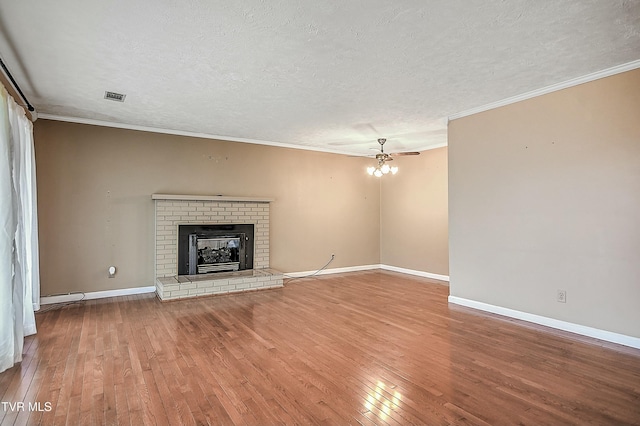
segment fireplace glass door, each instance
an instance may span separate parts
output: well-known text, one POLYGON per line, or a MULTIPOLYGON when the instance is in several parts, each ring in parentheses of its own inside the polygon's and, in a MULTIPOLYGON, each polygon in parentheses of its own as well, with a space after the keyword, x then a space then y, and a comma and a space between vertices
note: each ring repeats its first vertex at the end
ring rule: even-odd
POLYGON ((242 234, 215 237, 192 234, 189 237, 189 273, 192 275, 228 271, 236 271, 243 269, 244 249, 245 236, 242 234))

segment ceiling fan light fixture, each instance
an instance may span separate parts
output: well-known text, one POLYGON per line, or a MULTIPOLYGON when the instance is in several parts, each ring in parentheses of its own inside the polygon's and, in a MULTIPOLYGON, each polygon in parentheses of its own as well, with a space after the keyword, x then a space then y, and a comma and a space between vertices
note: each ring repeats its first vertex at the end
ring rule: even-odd
POLYGON ((419 152, 402 152, 389 154, 384 152, 384 145, 387 139, 383 138, 379 138, 378 142, 380 146, 380 152, 374 156, 378 162, 377 167, 367 167, 367 173, 373 176, 380 177, 386 174, 390 174, 395 175, 399 171, 399 167, 395 166, 390 166, 387 162, 393 160, 392 156, 399 155, 419 155, 419 152))
POLYGON ((398 172, 399 168, 396 166, 391 167, 383 162, 382 162, 376 167, 372 167, 374 166, 367 167, 367 173, 372 176, 380 177, 386 174, 390 173, 394 175, 398 172))

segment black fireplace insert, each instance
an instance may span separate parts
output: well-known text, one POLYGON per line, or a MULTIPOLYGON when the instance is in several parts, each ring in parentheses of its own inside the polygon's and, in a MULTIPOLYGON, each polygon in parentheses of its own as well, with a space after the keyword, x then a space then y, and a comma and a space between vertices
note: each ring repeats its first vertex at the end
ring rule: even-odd
POLYGON ((192 275, 253 269, 254 233, 254 224, 212 224, 210 225, 178 225, 178 275, 192 275))

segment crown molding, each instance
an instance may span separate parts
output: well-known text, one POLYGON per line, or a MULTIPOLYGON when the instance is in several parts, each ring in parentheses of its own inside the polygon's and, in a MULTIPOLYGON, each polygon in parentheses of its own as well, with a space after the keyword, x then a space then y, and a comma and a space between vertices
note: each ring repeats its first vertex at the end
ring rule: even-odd
MULTIPOLYGON (((351 151, 340 150, 320 147, 300 145, 255 139, 241 138, 203 133, 138 125, 77 117, 63 116, 44 113, 38 113, 37 117, 41 119, 124 129, 207 139, 255 144, 268 146, 345 155, 359 155, 351 151)), ((453 114, 447 116, 447 123, 453 120, 476 114, 546 94, 603 78, 640 68, 640 59, 576 78, 494 102, 453 114)), ((415 151, 423 151, 445 147, 449 144, 445 142, 416 148, 415 151)))
POLYGON ((263 140, 216 135, 204 133, 154 127, 131 124, 75 117, 55 115, 44 113, 39 113, 38 118, 43 119, 89 125, 115 128, 156 133, 207 139, 263 145, 284 148, 303 150, 345 155, 353 155, 353 152, 343 151, 326 148, 269 141, 263 140))
POLYGON ((612 67, 576 78, 535 90, 511 97, 498 101, 467 110, 453 114, 448 117, 449 121, 461 118, 490 110, 532 98, 568 88, 610 76, 640 68, 640 60, 636 60, 631 62, 612 67))

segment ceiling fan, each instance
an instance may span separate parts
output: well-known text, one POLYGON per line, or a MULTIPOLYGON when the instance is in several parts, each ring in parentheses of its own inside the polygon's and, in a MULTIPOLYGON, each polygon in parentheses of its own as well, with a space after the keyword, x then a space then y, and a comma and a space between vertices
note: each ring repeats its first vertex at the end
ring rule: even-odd
POLYGON ((376 154, 375 157, 378 162, 377 166, 372 166, 367 168, 368 174, 373 176, 380 177, 385 174, 392 173, 390 174, 395 174, 399 171, 397 166, 390 166, 386 162, 392 161, 394 156, 415 155, 419 155, 419 152, 409 152, 387 153, 384 152, 384 145, 386 141, 386 138, 379 138, 378 142, 380 145, 380 153, 376 154))

